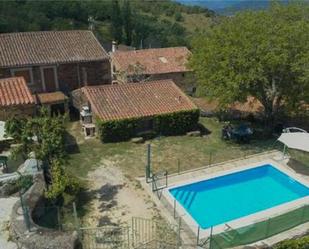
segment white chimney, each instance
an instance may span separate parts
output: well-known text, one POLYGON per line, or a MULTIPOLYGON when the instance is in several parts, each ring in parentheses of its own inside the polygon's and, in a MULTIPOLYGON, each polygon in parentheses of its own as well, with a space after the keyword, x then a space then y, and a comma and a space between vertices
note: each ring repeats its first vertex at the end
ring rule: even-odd
POLYGON ((112 52, 115 52, 117 49, 117 45, 116 41, 112 41, 112 52))

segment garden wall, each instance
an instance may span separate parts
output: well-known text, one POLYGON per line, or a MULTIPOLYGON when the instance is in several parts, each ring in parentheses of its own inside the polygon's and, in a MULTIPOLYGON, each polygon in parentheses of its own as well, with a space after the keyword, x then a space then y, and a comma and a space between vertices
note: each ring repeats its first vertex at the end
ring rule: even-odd
MULTIPOLYGON (((45 228, 39 226, 34 223, 30 215, 29 220, 30 229, 30 233, 27 228, 25 217, 24 217, 20 200, 14 206, 11 215, 11 221, 10 232, 13 240, 23 247, 21 248, 34 249, 74 249, 78 248, 78 238, 76 232, 63 232, 45 228)), ((45 187, 45 183, 43 173, 40 173, 35 176, 34 183, 30 189, 23 194, 23 198, 24 202, 29 209, 28 214, 32 214, 34 208, 43 196, 44 191, 45 187)))

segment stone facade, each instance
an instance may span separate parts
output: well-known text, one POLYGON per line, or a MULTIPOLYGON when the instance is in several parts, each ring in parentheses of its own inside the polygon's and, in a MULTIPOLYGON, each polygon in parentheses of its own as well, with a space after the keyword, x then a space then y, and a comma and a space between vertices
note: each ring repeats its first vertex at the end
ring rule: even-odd
MULTIPOLYGON (((54 90, 61 90, 66 93, 85 85, 111 84, 111 70, 110 63, 107 59, 103 61, 85 62, 65 64, 51 65, 47 66, 53 66, 56 68, 56 72, 58 83, 58 89, 54 90)), ((32 92, 40 93, 45 92, 42 76, 41 68, 47 65, 41 65, 43 66, 32 66, 26 68, 31 68, 33 81, 33 85, 28 85, 32 92)), ((13 68, 0 68, 0 78, 5 78, 12 77, 11 70, 13 68)))
MULTIPOLYGON (((173 73, 156 74, 140 76, 136 77, 138 78, 143 78, 148 80, 146 81, 164 80, 168 79, 172 79, 175 84, 184 91, 190 93, 191 93, 196 86, 196 82, 194 81, 194 77, 192 72, 177 72, 173 73)), ((113 80, 119 83, 132 83, 131 80, 134 76, 129 77, 124 73, 120 73, 116 71, 113 75, 113 80)), ((114 70, 116 70, 115 67, 114 70)))
POLYGON ((0 110, 0 120, 6 120, 14 116, 25 117, 29 117, 34 116, 36 109, 35 105, 17 105, 19 106, 1 107, 0 110))

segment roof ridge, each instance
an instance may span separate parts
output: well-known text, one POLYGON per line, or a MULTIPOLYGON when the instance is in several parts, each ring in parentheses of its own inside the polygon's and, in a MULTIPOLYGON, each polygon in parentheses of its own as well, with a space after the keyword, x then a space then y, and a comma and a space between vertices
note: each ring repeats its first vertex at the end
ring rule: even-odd
POLYGON ((24 79, 24 77, 22 76, 11 76, 13 77, 0 78, 0 81, 5 81, 15 79, 24 79))
POLYGON ((89 89, 94 88, 92 89, 99 88, 104 88, 121 87, 130 87, 134 88, 135 87, 139 87, 150 84, 158 84, 163 82, 166 84, 173 84, 177 87, 175 83, 172 79, 161 79, 159 80, 148 81, 142 82, 133 83, 117 84, 111 84, 99 85, 83 86, 82 89, 89 89))
POLYGON ((28 31, 14 32, 0 33, 0 36, 4 36, 17 35, 21 35, 34 34, 51 33, 66 33, 71 32, 69 33, 80 32, 88 32, 93 33, 93 32, 89 30, 85 30, 79 29, 77 30, 54 30, 38 31, 28 31))
POLYGON ((125 51, 117 50, 114 52, 112 52, 112 54, 117 53, 134 53, 139 52, 159 50, 163 50, 180 49, 185 49, 189 51, 191 51, 185 46, 174 46, 176 47, 172 47, 156 48, 149 48, 141 49, 131 50, 125 51))

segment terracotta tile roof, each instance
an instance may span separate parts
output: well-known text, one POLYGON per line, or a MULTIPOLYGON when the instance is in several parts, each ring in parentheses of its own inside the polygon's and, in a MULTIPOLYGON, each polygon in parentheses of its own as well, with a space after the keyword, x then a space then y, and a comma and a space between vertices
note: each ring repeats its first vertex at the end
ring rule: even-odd
POLYGON ((91 105, 92 110, 101 120, 111 120, 128 118, 152 116, 158 114, 162 114, 188 110, 197 109, 196 105, 178 88, 172 80, 161 80, 159 81, 155 81, 144 83, 137 83, 117 85, 91 86, 83 87, 82 91, 86 96, 91 105))
POLYGON ((15 105, 24 105, 35 104, 35 101, 23 77, 14 77, 10 78, 0 79, 0 106, 3 107, 15 105))
POLYGON ((55 92, 47 93, 41 93, 36 95, 38 99, 38 102, 42 104, 49 104, 63 102, 69 99, 68 98, 68 97, 63 93, 59 91, 55 92))
POLYGON ((111 54, 112 59, 115 64, 117 70, 122 71, 129 71, 132 66, 138 65, 142 65, 144 70, 145 74, 157 74, 177 72, 183 72, 190 71, 186 65, 188 58, 192 53, 185 47, 172 47, 170 48, 144 49, 140 50, 130 51, 117 51, 111 54))
POLYGON ((53 31, 31 32, 10 33, 0 34, 0 67, 24 66, 29 65, 64 63, 90 61, 105 60, 109 58, 106 52, 95 37, 91 31, 73 30, 71 31, 53 31))

